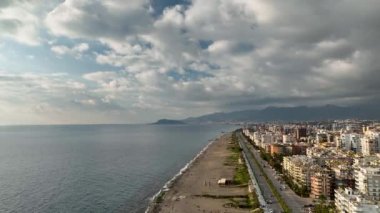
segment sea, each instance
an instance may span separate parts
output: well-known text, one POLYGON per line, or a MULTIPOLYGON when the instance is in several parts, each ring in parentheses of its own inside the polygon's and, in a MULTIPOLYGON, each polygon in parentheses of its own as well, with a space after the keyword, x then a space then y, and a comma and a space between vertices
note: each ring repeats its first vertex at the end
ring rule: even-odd
POLYGON ((224 132, 231 131, 239 127, 230 125, 54 125, 50 126, 0 126, 0 212, 68 212, 72 213, 93 212, 121 212, 136 213, 145 212, 150 200, 156 193, 209 143, 224 132))

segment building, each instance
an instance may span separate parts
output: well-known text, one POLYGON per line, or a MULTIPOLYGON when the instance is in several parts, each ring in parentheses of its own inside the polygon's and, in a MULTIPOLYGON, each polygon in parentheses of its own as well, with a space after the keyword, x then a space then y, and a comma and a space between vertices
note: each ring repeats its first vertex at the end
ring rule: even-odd
POLYGON ((288 156, 283 158, 283 168, 285 175, 286 175, 292 179, 294 183, 298 185, 300 187, 305 187, 309 189, 310 189, 311 184, 310 183, 311 172, 312 173, 314 169, 315 163, 313 159, 309 158, 305 155, 296 155, 292 156, 288 156))
POLYGON ((295 142, 293 136, 289 134, 285 135, 282 135, 282 142, 285 143, 291 143, 295 142))
POLYGON ((309 146, 308 144, 302 143, 298 143, 296 144, 292 144, 291 147, 291 152, 289 152, 293 155, 306 155, 306 151, 309 146))
POLYGON ((265 149, 266 145, 273 143, 274 143, 275 139, 274 135, 271 133, 267 132, 266 134, 261 135, 261 139, 259 144, 257 144, 259 147, 260 145, 260 147, 265 149))
POLYGON ((373 155, 371 154, 379 153, 380 149, 380 143, 379 138, 373 138, 366 136, 362 138, 361 139, 362 154, 366 156, 373 155))
POLYGON ((316 141, 317 143, 321 143, 328 142, 328 135, 325 133, 317 133, 316 136, 316 141))
POLYGON ((340 213, 376 213, 380 212, 380 206, 378 202, 372 201, 366 199, 359 193, 355 191, 350 188, 346 188, 344 189, 340 188, 335 190, 335 203, 336 211, 340 213))
POLYGON ((334 196, 334 176, 331 170, 327 169, 322 169, 319 171, 317 171, 312 174, 311 175, 311 190, 310 197, 317 199, 323 196, 327 199, 331 199, 332 200, 334 196))
POLYGON ((367 196, 372 199, 376 200, 380 200, 380 167, 377 165, 374 165, 370 166, 359 166, 359 167, 355 172, 355 188, 362 194, 367 196))
POLYGON ((342 148, 348 151, 352 151, 350 150, 357 152, 361 152, 362 147, 361 144, 361 139, 359 134, 355 133, 348 133, 350 134, 343 133, 345 134, 341 134, 341 141, 340 148, 342 148))
POLYGON ((270 153, 273 157, 274 154, 281 155, 285 154, 285 152, 286 150, 284 145, 282 144, 271 144, 270 147, 270 153))
POLYGON ((334 166, 331 167, 332 170, 334 174, 335 182, 335 187, 337 188, 341 187, 342 188, 351 187, 349 188, 354 188, 355 186, 354 171, 352 166, 348 163, 346 164, 342 164, 334 166))
POLYGON ((296 131, 296 139, 299 141, 301 138, 306 137, 307 137, 307 129, 305 128, 297 128, 296 131))

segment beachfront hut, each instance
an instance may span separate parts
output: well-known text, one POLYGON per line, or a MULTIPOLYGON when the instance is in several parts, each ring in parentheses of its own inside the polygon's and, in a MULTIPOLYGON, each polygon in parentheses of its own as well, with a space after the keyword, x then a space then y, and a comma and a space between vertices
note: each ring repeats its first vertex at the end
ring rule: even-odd
POLYGON ((229 180, 225 178, 222 178, 218 180, 218 185, 228 185, 233 184, 233 181, 231 180, 229 180))
POLYGON ((221 185, 226 185, 227 178, 226 180, 226 178, 222 178, 218 180, 218 184, 221 185))

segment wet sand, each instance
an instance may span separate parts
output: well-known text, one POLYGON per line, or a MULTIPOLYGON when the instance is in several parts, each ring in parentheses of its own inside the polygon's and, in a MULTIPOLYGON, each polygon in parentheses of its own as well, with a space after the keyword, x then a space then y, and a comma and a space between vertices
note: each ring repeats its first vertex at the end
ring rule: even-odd
POLYGON ((212 144, 209 147, 173 184, 170 189, 170 190, 165 193, 160 203, 156 204, 150 212, 161 212, 165 213, 178 212, 188 213, 199 212, 227 213, 228 212, 234 213, 245 212, 249 212, 249 209, 240 209, 226 206, 226 204, 231 203, 230 198, 216 198, 213 196, 245 196, 248 192, 248 187, 228 186, 218 186, 217 181, 221 178, 233 179, 235 168, 234 166, 225 165, 226 159, 231 155, 231 151, 227 149, 231 138, 231 134, 225 134, 212 144))

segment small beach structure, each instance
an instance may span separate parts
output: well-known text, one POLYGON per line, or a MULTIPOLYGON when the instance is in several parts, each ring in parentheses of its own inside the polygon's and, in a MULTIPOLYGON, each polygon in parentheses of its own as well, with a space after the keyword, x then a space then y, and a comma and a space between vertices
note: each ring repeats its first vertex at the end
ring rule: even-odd
POLYGON ((231 180, 229 180, 225 178, 222 178, 218 180, 218 185, 228 185, 233 184, 233 181, 231 180))

